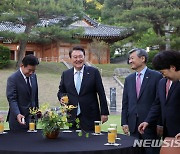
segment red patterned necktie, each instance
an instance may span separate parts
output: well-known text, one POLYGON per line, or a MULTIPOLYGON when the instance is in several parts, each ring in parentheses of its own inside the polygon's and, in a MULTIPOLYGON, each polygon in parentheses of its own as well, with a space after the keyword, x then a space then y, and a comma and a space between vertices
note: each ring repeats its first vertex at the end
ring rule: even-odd
POLYGON ((140 79, 141 73, 138 73, 136 81, 136 87, 137 99, 139 96, 141 85, 141 77, 140 79))
POLYGON ((168 93, 170 88, 171 80, 167 79, 166 86, 166 99, 168 95, 168 93))

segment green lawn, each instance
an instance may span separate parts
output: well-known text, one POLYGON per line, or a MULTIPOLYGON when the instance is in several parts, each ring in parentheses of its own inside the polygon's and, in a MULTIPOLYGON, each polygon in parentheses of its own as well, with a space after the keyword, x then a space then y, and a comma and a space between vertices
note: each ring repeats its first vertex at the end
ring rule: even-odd
POLYGON ((105 77, 109 77, 113 76, 114 72, 114 69, 119 68, 129 68, 129 65, 125 64, 95 64, 95 65, 99 70, 100 71, 102 76, 105 77))

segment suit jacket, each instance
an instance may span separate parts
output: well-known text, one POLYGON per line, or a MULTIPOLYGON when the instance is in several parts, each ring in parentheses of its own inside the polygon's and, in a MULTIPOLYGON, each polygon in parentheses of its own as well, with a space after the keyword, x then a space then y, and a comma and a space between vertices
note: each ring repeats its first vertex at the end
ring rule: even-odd
POLYGON ((157 97, 155 102, 154 102, 152 107, 150 111, 146 120, 145 121, 151 124, 152 123, 160 116, 162 116, 162 121, 164 128, 164 132, 163 136, 166 137, 173 137, 178 133, 180 132, 180 91, 180 81, 173 82, 168 93, 167 100, 166 97, 166 83, 167 79, 163 78, 159 83, 157 97), (162 110, 161 111, 161 112, 158 111, 162 110))
MULTIPOLYGON (((83 77, 79 94, 77 93, 74 82, 74 68, 72 68, 68 70, 63 72, 61 77, 60 86, 59 84, 58 99, 60 100, 63 93, 67 93, 69 98, 69 104, 71 104, 75 106, 77 106, 79 101, 79 103, 81 111, 80 123, 82 127, 87 130, 93 130, 94 128, 94 121, 99 120, 100 120, 100 115, 109 115, 108 107, 104 89, 102 82, 102 80, 98 70, 95 68, 87 66, 84 67, 83 77)), ((70 120, 74 121, 76 117, 77 113, 77 109, 73 109, 75 110, 72 110, 70 114, 71 114, 70 120)))
POLYGON ((160 73, 147 68, 146 72, 145 72, 140 91, 139 98, 137 98, 136 91, 136 73, 133 73, 126 77, 124 87, 122 105, 122 110, 121 125, 128 125, 131 133, 137 131, 138 123, 140 123, 144 121, 147 116, 153 102, 154 102, 158 85, 159 80, 163 77, 162 76, 160 73), (137 120, 138 118, 138 122, 137 124, 137 120))
POLYGON ((21 129, 28 128, 28 124, 29 118, 28 119, 29 113, 29 107, 38 107, 38 90, 37 79, 35 74, 32 74, 30 77, 32 90, 31 95, 25 80, 20 71, 21 70, 18 70, 8 78, 7 83, 6 93, 8 102, 9 102, 9 110, 8 114, 7 121, 9 121, 9 125, 11 130, 17 130, 21 129), (18 114, 21 114, 25 116, 25 118, 26 126, 21 125, 17 122, 17 118, 16 118, 18 114))

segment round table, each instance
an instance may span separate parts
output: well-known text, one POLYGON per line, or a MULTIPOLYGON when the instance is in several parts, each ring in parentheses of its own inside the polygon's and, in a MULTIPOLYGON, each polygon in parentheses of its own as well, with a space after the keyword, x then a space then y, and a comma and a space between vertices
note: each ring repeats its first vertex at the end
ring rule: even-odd
POLYGON ((95 136, 90 133, 89 138, 86 138, 85 135, 80 137, 81 136, 78 136, 77 132, 67 133, 60 132, 60 133, 57 139, 48 139, 43 137, 42 134, 41 130, 38 130, 37 133, 19 132, 14 132, 8 131, 7 134, 1 134, 0 137, 0 154, 35 154, 54 154, 52 153, 61 154, 115 154, 141 154, 142 149, 133 147, 134 140, 135 138, 123 135, 117 135, 122 139, 115 142, 120 144, 122 145, 116 146, 106 146, 103 144, 107 143, 107 133, 103 131, 103 135, 95 136))

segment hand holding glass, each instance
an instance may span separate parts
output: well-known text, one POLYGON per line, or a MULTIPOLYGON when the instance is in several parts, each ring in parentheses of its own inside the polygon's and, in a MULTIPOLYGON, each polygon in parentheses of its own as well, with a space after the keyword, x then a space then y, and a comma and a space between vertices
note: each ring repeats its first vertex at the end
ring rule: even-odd
POLYGON ((69 100, 69 99, 67 94, 63 94, 61 98, 61 103, 68 104, 69 100))

